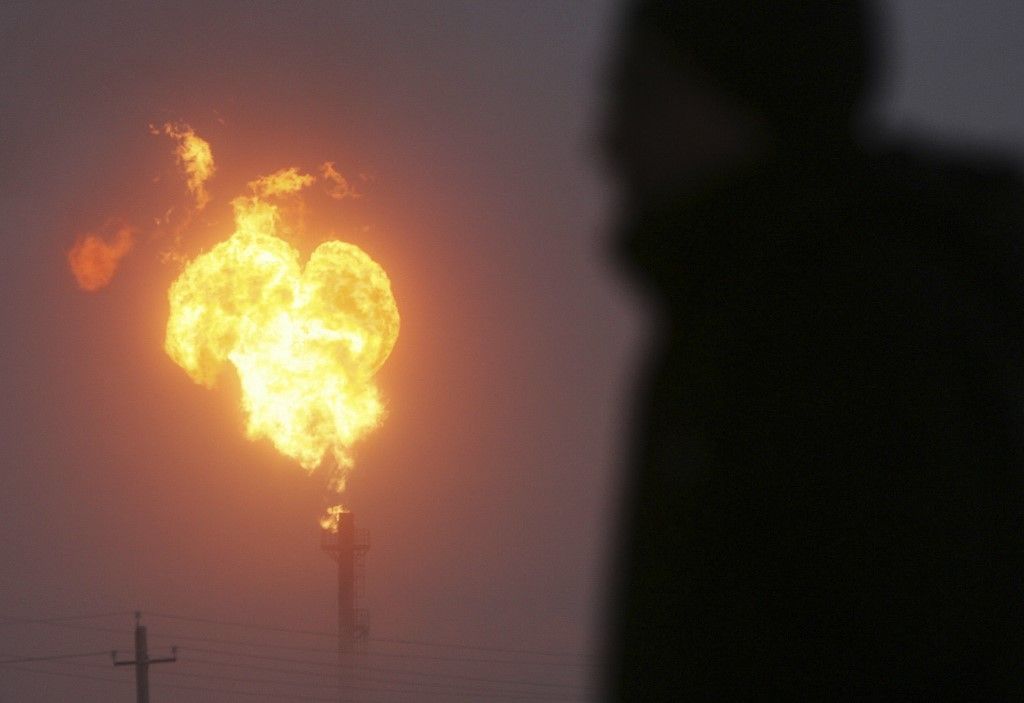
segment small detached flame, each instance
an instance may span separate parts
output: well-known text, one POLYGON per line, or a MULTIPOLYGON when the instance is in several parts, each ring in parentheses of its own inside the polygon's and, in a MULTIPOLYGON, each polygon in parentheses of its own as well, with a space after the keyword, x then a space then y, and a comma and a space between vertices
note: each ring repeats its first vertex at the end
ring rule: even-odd
POLYGON ((319 521, 320 527, 325 531, 337 534, 342 516, 350 511, 340 504, 336 504, 326 508, 323 515, 319 521))
POLYGON ((128 225, 120 225, 112 237, 106 239, 99 234, 91 233, 79 236, 67 256, 69 267, 79 287, 86 292, 95 292, 107 286, 115 275, 121 259, 133 249, 136 231, 128 225))
POLYGON ((188 124, 178 124, 166 123, 160 128, 150 126, 151 133, 156 134, 162 133, 174 139, 177 143, 175 154, 179 165, 186 175, 186 185, 194 200, 195 210, 201 210, 210 202, 210 196, 204 184, 213 176, 215 169, 211 146, 207 141, 197 136, 194 130, 188 124))

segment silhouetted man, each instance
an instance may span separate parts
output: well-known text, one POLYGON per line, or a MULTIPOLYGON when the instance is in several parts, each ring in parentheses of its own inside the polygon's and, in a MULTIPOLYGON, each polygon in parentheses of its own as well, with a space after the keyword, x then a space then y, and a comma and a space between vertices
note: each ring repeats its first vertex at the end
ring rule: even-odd
POLYGON ((860 2, 649 0, 631 6, 614 85, 608 147, 623 191, 622 254, 657 311, 657 331, 642 385, 613 607, 608 697, 614 701, 769 700, 1024 700, 1022 676, 1024 409, 1024 193, 1012 168, 942 152, 860 146, 853 136, 857 111, 874 71, 867 9, 860 2))

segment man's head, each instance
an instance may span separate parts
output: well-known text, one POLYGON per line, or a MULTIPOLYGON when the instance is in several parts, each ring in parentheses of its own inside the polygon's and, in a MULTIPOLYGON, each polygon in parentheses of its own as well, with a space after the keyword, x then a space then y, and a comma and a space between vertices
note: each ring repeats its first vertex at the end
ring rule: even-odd
POLYGON ((863 0, 638 0, 630 6, 613 84, 606 146, 631 199, 656 200, 695 191, 773 149, 819 145, 848 135, 873 74, 870 13, 863 0))

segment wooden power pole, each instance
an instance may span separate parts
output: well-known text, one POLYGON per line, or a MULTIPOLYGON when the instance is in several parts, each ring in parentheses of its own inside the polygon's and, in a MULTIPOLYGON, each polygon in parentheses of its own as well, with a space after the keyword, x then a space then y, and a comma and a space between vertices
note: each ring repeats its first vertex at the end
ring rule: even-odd
POLYGON ((135 667, 136 689, 136 703, 149 703, 149 692, 148 669, 150 664, 176 662, 177 647, 172 647, 172 657, 151 659, 148 654, 146 627, 141 624, 141 612, 135 612, 136 621, 134 647, 135 660, 117 660, 117 651, 112 652, 113 666, 131 666, 135 667))

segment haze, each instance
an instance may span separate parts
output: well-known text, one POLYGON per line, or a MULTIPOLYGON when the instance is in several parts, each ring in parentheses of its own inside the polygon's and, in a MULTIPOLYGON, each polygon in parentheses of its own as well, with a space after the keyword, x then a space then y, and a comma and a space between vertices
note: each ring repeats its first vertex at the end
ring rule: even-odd
MULTIPOLYGON (((330 659, 331 640, 165 618, 161 614, 329 632, 335 617, 334 565, 319 549, 320 486, 266 443, 245 440, 236 385, 209 392, 195 385, 162 351, 167 288, 177 269, 159 262, 152 247, 133 254, 108 288, 93 295, 78 291, 63 259, 75 236, 114 216, 136 220, 155 210, 174 185, 150 179, 168 164, 170 146, 147 132, 149 123, 186 120, 212 143, 219 169, 211 184, 211 212, 253 177, 282 167, 336 161, 340 169, 371 176, 363 196, 329 223, 388 270, 403 319, 398 345, 378 378, 390 411, 382 427, 355 449, 357 465, 346 500, 371 536, 363 603, 372 615, 369 666, 488 679, 474 684, 517 700, 545 693, 588 701, 601 635, 601 606, 630 381, 643 345, 644 315, 608 260, 612 202, 595 153, 603 76, 617 4, 601 2, 161 3, 6 3, 0 13, 0 230, 3 247, 0 432, 2 436, 0 619, 112 614, 72 624, 110 630, 2 623, 1 658, 130 648, 133 609, 147 613, 154 654, 180 644, 183 661, 153 668, 153 701, 247 701, 245 692, 331 700, 333 689, 256 685, 227 679, 258 677, 252 669, 202 668, 200 649, 227 649, 301 660, 330 659), (516 650, 512 653, 400 644, 399 639, 516 650), (284 648, 217 645, 216 639, 270 643, 284 648)), ((890 7, 893 73, 877 111, 892 126, 1011 147, 1024 143, 1022 49, 1024 8, 1009 0, 957 3, 901 0, 890 7)), ((130 701, 132 672, 101 657, 0 669, 0 698, 14 701, 130 701)), ((412 701, 426 696, 367 681, 349 700, 412 701)), ((444 688, 428 700, 481 700, 444 688)))

